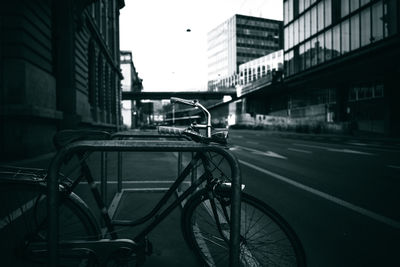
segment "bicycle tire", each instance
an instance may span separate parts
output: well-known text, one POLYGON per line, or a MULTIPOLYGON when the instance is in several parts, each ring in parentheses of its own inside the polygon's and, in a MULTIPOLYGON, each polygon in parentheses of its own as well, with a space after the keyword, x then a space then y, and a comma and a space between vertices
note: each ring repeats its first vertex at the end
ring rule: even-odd
MULTIPOLYGON (((283 218, 269 206, 257 199, 243 192, 241 198, 240 257, 240 266, 305 266, 305 255, 301 244, 295 233, 283 218)), ((193 195, 188 201, 184 208, 182 215, 182 228, 183 234, 188 244, 194 251, 201 263, 206 266, 229 266, 229 251, 227 242, 223 240, 217 228, 216 222, 212 211, 207 189, 202 189, 193 195)), ((216 200, 221 226, 224 230, 225 237, 229 239, 229 224, 222 219, 221 204, 228 205, 228 213, 230 216, 230 192, 217 193, 216 200)))
MULTIPOLYGON (((5 179, 0 179, 0 199, 1 203, 0 210, 0 245, 1 259, 4 266, 41 266, 45 265, 47 260, 45 256, 33 258, 26 253, 26 247, 30 241, 41 241, 46 242, 47 231, 46 218, 47 211, 46 186, 44 182, 31 180, 5 179)), ((59 240, 96 240, 100 238, 100 229, 97 222, 84 202, 73 193, 66 195, 60 194, 59 219, 59 240)), ((83 259, 75 255, 75 257, 61 258, 60 261, 61 266, 92 266, 96 265, 96 259, 83 259)))

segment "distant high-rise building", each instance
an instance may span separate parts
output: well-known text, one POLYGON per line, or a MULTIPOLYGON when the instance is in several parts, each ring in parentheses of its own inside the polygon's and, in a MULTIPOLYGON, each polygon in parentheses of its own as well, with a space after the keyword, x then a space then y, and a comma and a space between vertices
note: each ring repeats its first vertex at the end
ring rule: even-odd
POLYGON ((214 91, 223 88, 232 87, 238 84, 238 79, 239 65, 249 61, 263 56, 283 48, 282 33, 283 22, 264 18, 241 15, 236 14, 232 17, 208 33, 208 90, 214 91))

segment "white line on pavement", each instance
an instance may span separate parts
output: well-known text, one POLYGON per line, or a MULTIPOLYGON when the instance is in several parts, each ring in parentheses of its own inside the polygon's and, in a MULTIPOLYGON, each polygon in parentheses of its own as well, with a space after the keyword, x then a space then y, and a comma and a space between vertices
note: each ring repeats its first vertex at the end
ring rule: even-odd
POLYGON ((246 143, 251 144, 253 144, 258 145, 259 143, 260 142, 250 141, 246 141, 246 143))
POLYGON ((305 147, 316 148, 321 149, 332 152, 337 152, 354 154, 369 155, 375 155, 372 153, 366 152, 354 150, 346 149, 340 149, 328 147, 323 146, 311 145, 303 144, 293 143, 293 145, 305 147))
POLYGON ((253 154, 266 156, 276 158, 282 159, 286 159, 288 158, 272 151, 262 151, 246 147, 240 146, 234 146, 240 149, 246 150, 252 152, 253 154))
POLYGON ((318 196, 341 206, 349 209, 375 220, 395 228, 400 229, 400 222, 396 221, 392 219, 376 213, 363 208, 341 199, 320 191, 311 187, 307 186, 278 174, 272 172, 242 160, 239 160, 240 163, 261 172, 273 177, 279 180, 301 189, 318 196))
POLYGON ((392 165, 388 165, 386 166, 392 168, 396 169, 400 169, 400 166, 392 165))
POLYGON ((359 146, 367 146, 367 144, 366 143, 352 142, 348 142, 347 144, 359 146))
POLYGON ((290 148, 288 148, 288 150, 298 152, 305 153, 309 153, 307 154, 313 153, 311 151, 298 149, 290 148))

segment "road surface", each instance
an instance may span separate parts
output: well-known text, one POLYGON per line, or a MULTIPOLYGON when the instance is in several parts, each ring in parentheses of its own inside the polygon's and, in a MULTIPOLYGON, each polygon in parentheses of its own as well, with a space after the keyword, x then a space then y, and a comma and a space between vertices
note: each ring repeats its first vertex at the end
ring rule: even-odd
POLYGON ((279 212, 295 230, 304 245, 309 266, 400 266, 400 143, 390 143, 379 140, 362 140, 332 136, 272 134, 264 131, 230 130, 230 143, 241 164, 243 181, 246 185, 245 191, 261 199, 279 212))

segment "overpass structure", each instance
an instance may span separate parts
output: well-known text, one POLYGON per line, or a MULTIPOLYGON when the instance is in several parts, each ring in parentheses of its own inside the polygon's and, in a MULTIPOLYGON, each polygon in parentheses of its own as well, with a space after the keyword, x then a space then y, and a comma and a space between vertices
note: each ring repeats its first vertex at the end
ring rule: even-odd
POLYGON ((229 90, 227 91, 183 91, 167 92, 153 91, 155 92, 149 91, 143 91, 139 92, 125 91, 122 92, 122 100, 141 100, 145 99, 152 100, 157 100, 168 99, 171 97, 176 97, 188 99, 208 100, 213 99, 221 99, 225 96, 231 96, 234 100, 236 97, 236 90, 229 90))

